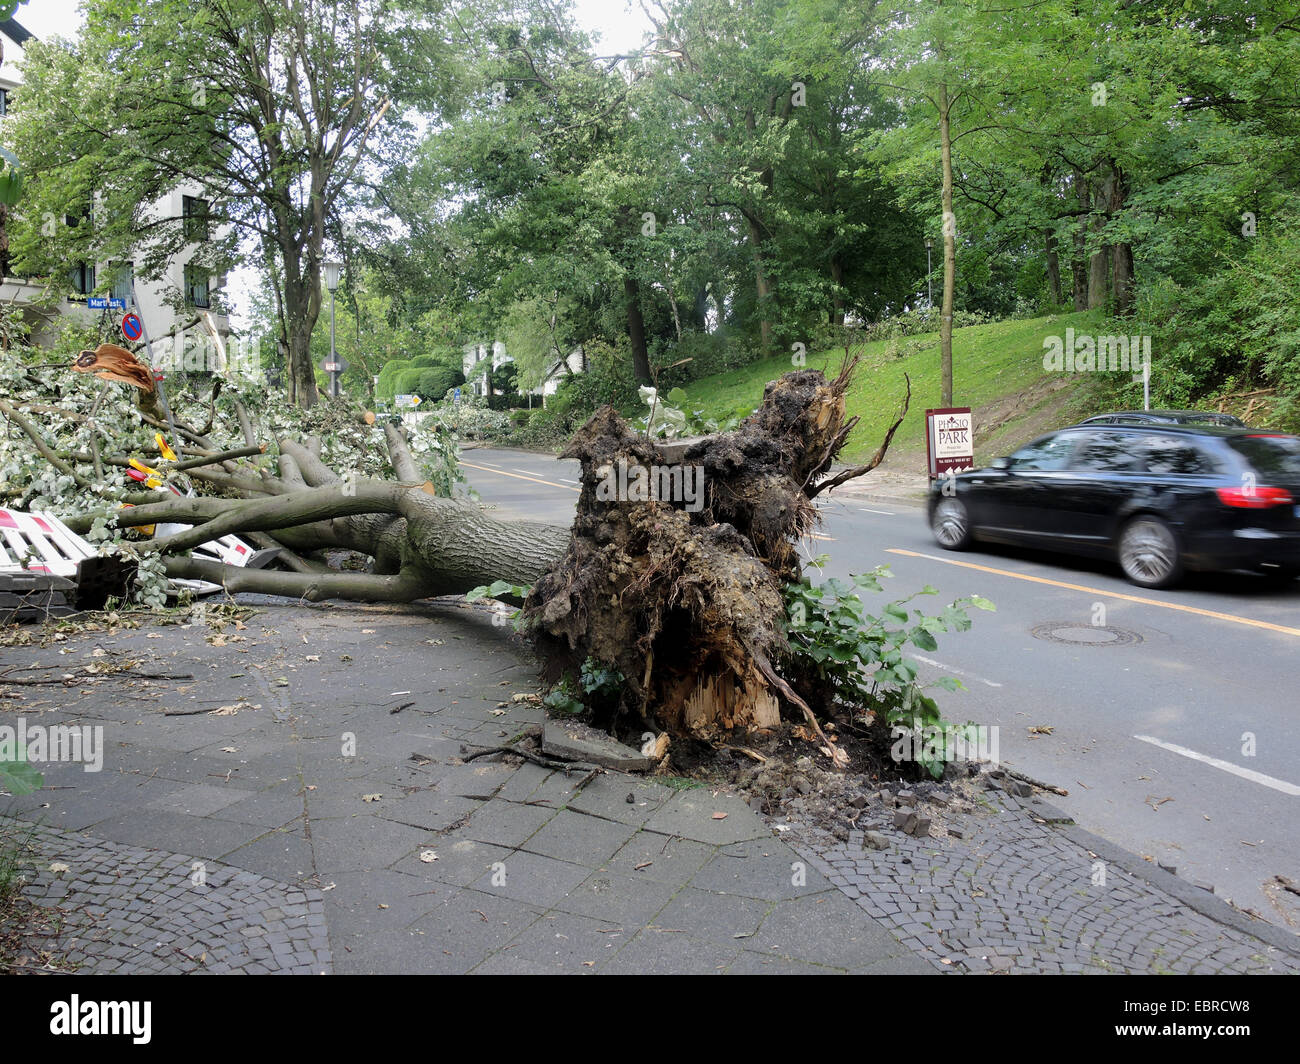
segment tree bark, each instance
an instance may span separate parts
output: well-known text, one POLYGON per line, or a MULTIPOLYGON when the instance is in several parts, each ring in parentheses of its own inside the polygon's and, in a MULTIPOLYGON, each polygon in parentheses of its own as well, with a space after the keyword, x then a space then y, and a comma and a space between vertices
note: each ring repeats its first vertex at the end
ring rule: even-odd
POLYGON ((629 340, 635 377, 640 384, 647 386, 654 384, 649 364, 644 319, 640 303, 640 288, 638 280, 629 273, 624 275, 624 292, 629 340))
POLYGON ((1113 174, 1108 168, 1101 186, 1093 196, 1094 209, 1091 218, 1091 229, 1094 236, 1094 250, 1089 259, 1088 309, 1105 308, 1109 297, 1109 267, 1110 257, 1109 248, 1098 243, 1106 228, 1108 207, 1113 187, 1113 174))
MULTIPOLYGON (((1114 312, 1116 316, 1124 317, 1131 313, 1133 306, 1133 254, 1131 244, 1118 240, 1110 247, 1114 297, 1114 312)), ((1118 217, 1123 211, 1127 193, 1127 180, 1122 170, 1112 161, 1111 165, 1112 177, 1108 207, 1108 212, 1111 219, 1118 217)))
POLYGON ((1049 297, 1053 305, 1060 305, 1063 301, 1060 266, 1055 234, 1053 230, 1049 228, 1044 230, 1047 281, 1049 289, 1049 297))
POLYGON ((952 334, 953 328, 955 274, 955 216, 953 212, 953 182, 951 152, 950 117, 951 102, 945 81, 940 83, 940 110, 939 111, 942 167, 942 199, 944 255, 944 272, 941 320, 941 406, 951 407, 953 402, 952 334))
POLYGON ((750 235, 754 263, 757 305, 760 327, 760 341, 762 352, 767 355, 771 352, 772 334, 770 311, 773 288, 765 267, 763 257, 764 253, 765 239, 760 222, 750 211, 745 213, 750 235))
POLYGON ((829 268, 832 285, 832 297, 829 322, 833 326, 843 326, 845 317, 845 310, 843 296, 843 266, 837 254, 832 254, 829 263, 829 268))
POLYGON ((1090 209, 1090 201, 1087 177, 1077 166, 1073 170, 1074 183, 1079 213, 1074 224, 1074 248, 1071 262, 1073 303, 1075 312, 1086 310, 1088 305, 1088 266, 1086 253, 1087 241, 1087 216, 1090 209))

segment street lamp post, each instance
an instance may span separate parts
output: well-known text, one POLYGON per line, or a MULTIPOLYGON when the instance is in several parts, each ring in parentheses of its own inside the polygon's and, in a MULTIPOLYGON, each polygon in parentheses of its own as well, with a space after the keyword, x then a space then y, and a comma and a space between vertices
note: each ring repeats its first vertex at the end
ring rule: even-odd
POLYGON ((927 252, 927 275, 928 297, 929 306, 933 309, 932 274, 931 254, 933 246, 933 241, 928 235, 925 239, 925 245, 927 252))
MULTIPOLYGON (((324 283, 331 295, 331 319, 330 358, 329 363, 331 367, 338 366, 335 341, 335 293, 340 281, 341 263, 333 261, 328 261, 323 264, 323 277, 324 283)), ((330 374, 330 397, 337 397, 339 393, 339 374, 337 370, 331 369, 330 374)))

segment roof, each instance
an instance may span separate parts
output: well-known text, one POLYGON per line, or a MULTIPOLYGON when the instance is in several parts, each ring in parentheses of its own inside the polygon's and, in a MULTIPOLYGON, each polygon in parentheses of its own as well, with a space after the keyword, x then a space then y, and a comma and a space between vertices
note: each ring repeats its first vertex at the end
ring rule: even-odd
POLYGON ((0 21, 0 31, 8 38, 21 46, 30 40, 34 39, 34 35, 13 18, 0 21))

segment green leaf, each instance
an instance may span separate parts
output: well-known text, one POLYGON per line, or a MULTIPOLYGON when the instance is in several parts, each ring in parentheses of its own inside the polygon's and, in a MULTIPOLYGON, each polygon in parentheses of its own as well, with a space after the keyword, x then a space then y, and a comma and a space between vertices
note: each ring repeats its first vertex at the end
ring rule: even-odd
POLYGON ((921 627, 915 627, 910 634, 910 638, 912 642, 917 648, 927 651, 934 651, 938 649, 938 645, 933 635, 921 627))
POLYGON ((26 760, 0 762, 0 788, 15 796, 25 795, 39 790, 43 784, 43 776, 26 760))

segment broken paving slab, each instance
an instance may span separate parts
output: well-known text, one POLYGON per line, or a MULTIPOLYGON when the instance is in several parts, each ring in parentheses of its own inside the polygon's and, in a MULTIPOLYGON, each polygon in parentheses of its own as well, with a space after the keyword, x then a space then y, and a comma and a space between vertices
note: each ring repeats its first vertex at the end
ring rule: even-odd
POLYGON ((606 733, 577 721, 548 720, 543 726, 542 739, 543 754, 567 760, 583 761, 622 772, 647 771, 652 767, 652 761, 638 751, 614 739, 606 733))

